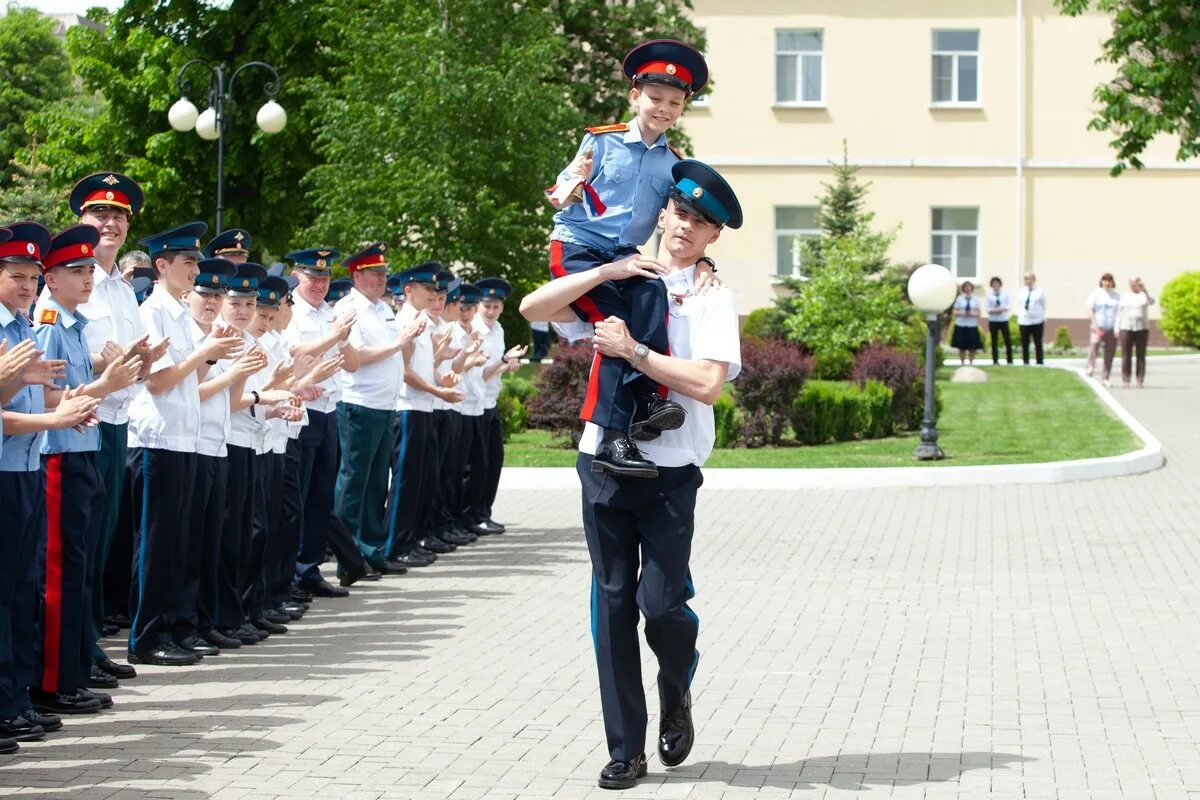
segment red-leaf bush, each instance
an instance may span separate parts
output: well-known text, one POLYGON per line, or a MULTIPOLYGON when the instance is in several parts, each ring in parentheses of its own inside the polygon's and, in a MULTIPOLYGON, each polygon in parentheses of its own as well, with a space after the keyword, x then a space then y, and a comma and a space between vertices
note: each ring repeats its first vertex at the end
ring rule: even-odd
POLYGON ((543 366, 537 376, 535 390, 526 403, 529 414, 529 427, 548 430, 566 446, 577 447, 583 428, 583 422, 579 416, 585 396, 594 353, 590 340, 580 344, 561 343, 554 353, 553 363, 543 366))
POLYGON ((812 359, 801 351, 797 346, 780 340, 748 338, 741 342, 742 368, 736 383, 737 402, 743 413, 741 435, 746 447, 778 445, 782 442, 795 398, 799 393, 812 369, 812 359))
POLYGON ((892 407, 895 426, 897 430, 914 430, 919 428, 923 412, 924 387, 922 366, 915 354, 882 344, 870 344, 859 350, 851 376, 852 380, 862 385, 871 380, 880 382, 892 391, 892 407))

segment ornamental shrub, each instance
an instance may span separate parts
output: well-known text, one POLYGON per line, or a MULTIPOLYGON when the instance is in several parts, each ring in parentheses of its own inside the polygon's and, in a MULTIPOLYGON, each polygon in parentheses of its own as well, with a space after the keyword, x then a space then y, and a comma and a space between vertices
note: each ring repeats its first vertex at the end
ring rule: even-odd
POLYGON ((713 407, 715 430, 715 448, 729 448, 737 446, 740 427, 736 405, 731 396, 723 394, 717 400, 713 407))
POLYGON ((784 324, 785 316, 777 307, 758 308, 751 312, 742 323, 741 334, 742 338, 775 339, 783 339, 786 335, 784 324))
POLYGON ((848 377, 855 363, 855 355, 851 351, 835 347, 820 347, 814 353, 813 377, 822 380, 843 380, 848 377))
POLYGON ((882 438, 890 432, 892 399, 891 390, 877 381, 868 381, 861 387, 855 383, 813 380, 808 382, 793 403, 791 421, 797 439, 806 444, 815 445, 824 444, 832 440, 846 441, 858 438, 882 438))
POLYGON ((1200 270, 1180 274, 1169 281, 1164 286, 1159 300, 1162 307, 1162 317, 1159 324, 1165 335, 1177 345, 1192 347, 1200 347, 1200 270))
POLYGON ((517 395, 503 387, 497 400, 497 412, 502 422, 503 438, 507 443, 513 435, 528 430, 528 412, 517 395))
POLYGON ((741 344, 742 368, 736 383, 737 402, 742 410, 741 440, 748 448, 780 444, 783 439, 793 400, 802 388, 812 368, 812 360, 794 345, 777 340, 744 339, 741 344))
POLYGON ((550 431, 563 447, 576 447, 582 432, 583 424, 579 417, 585 395, 594 352, 590 343, 574 344, 561 343, 556 352, 553 363, 543 366, 537 376, 534 393, 528 397, 529 425, 535 428, 550 431))
POLYGON ((1070 336, 1069 329, 1064 325, 1056 328, 1054 341, 1051 348, 1052 352, 1060 353, 1064 354, 1069 353, 1073 350, 1074 346, 1070 336))
POLYGON ((888 437, 893 433, 894 425, 892 411, 893 393, 885 384, 869 379, 861 388, 860 418, 861 426, 860 433, 864 439, 876 439, 888 437))
POLYGON ((923 370, 919 360, 911 353, 882 344, 872 344, 865 347, 859 352, 850 378, 858 384, 865 386, 868 381, 876 381, 887 387, 892 393, 893 430, 914 430, 919 428, 923 412, 924 386, 923 370))

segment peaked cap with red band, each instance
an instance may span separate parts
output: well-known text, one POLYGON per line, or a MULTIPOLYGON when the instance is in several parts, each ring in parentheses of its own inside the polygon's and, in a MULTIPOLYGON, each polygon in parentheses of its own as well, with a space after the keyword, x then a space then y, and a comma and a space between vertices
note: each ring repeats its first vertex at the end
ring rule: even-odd
POLYGON ((375 269, 386 269, 388 263, 385 256, 387 245, 383 242, 377 242, 359 252, 345 258, 341 264, 352 274, 360 270, 375 269))
POLYGON ((26 261, 40 264, 44 255, 51 249, 51 235, 48 229, 38 223, 25 221, 8 225, 7 229, 12 238, 0 244, 0 261, 26 261))
POLYGON ((77 216, 81 216, 86 208, 104 206, 119 208, 133 214, 139 213, 144 203, 144 197, 142 189, 134 180, 123 174, 112 172, 91 174, 78 182, 70 194, 69 203, 72 212, 77 216))
POLYGON ((56 267, 93 266, 97 263, 95 255, 95 246, 100 242, 100 234, 97 228, 88 224, 80 224, 67 229, 53 237, 49 249, 42 259, 42 273, 47 272, 56 267))
POLYGON ((709 75, 707 64, 701 54, 689 45, 673 40, 661 39, 646 42, 633 49, 623 60, 623 70, 626 77, 634 83, 654 83, 678 88, 690 95, 700 91, 707 84, 709 75))

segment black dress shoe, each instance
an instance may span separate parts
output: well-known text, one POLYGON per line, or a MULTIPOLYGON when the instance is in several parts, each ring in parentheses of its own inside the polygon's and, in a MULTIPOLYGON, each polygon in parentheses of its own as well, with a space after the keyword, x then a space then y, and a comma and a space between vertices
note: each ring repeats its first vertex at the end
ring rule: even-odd
POLYGON ((128 660, 134 663, 140 663, 167 666, 186 666, 194 664, 201 660, 201 656, 193 652, 179 647, 173 643, 167 644, 162 644, 139 651, 129 651, 128 660))
POLYGON ((460 525, 456 525, 454 529, 453 529, 456 534, 467 539, 469 543, 473 543, 478 540, 479 534, 469 530, 467 527, 460 525))
POLYGON ((179 647, 192 652, 200 656, 216 656, 220 654, 219 648, 206 640, 197 633, 192 633, 177 643, 179 647))
POLYGON ((18 752, 20 748, 18 743, 16 740, 7 738, 0 738, 0 754, 10 754, 18 752))
POLYGON ((122 629, 128 629, 131 624, 130 618, 124 614, 119 613, 117 614, 111 614, 104 617, 102 622, 115 625, 122 629))
POLYGON ((307 606, 299 603, 286 602, 278 606, 278 610, 287 615, 291 621, 299 621, 307 611, 307 606))
POLYGON ((290 615, 273 609, 267 609, 261 617, 277 625, 284 625, 292 620, 291 619, 290 615))
POLYGON ((315 597, 342 598, 349 596, 349 591, 341 587, 335 587, 324 580, 302 586, 303 590, 310 593, 315 597))
POLYGON ((606 432, 605 437, 592 460, 591 471, 622 477, 653 478, 658 476, 657 466, 652 462, 645 459, 629 437, 614 433, 610 430, 606 432))
POLYGON ((117 678, 104 671, 98 666, 93 664, 90 669, 87 684, 88 688, 111 689, 119 688, 119 682, 117 678))
POLYGON ((301 603, 311 603, 313 600, 313 595, 306 591, 297 587, 293 587, 290 591, 290 596, 293 601, 301 603))
POLYGON ((46 692, 36 688, 30 688, 29 693, 32 705, 36 710, 56 714, 79 714, 98 713, 101 707, 99 699, 82 695, 78 692, 68 693, 46 692))
POLYGON ((80 689, 76 691, 81 696, 97 700, 102 709, 112 708, 114 704, 111 695, 102 692, 98 692, 87 689, 80 689))
POLYGON ((362 577, 362 580, 369 582, 375 582, 381 580, 384 573, 373 568, 369 567, 362 577))
POLYGON ((461 535, 457 532, 453 530, 447 530, 438 534, 437 538, 450 544, 457 546, 464 546, 471 543, 472 539, 467 536, 461 535))
POLYGON ((105 656, 104 659, 96 662, 96 666, 105 672, 121 680, 131 680, 137 677, 137 673, 135 668, 126 664, 120 664, 105 656))
POLYGON ((451 552, 457 549, 455 545, 446 542, 432 535, 418 540, 418 545, 436 554, 441 554, 451 552))
POLYGON ((286 626, 276 623, 265 617, 260 617, 253 622, 254 627, 261 631, 265 631, 270 634, 285 634, 289 631, 286 626))
POLYGON ((204 641, 217 648, 222 649, 239 649, 243 644, 242 640, 224 634, 214 629, 198 634, 204 641))
POLYGON ((414 543, 410 552, 422 558, 428 559, 431 563, 436 561, 438 557, 436 553, 423 547, 418 543, 414 543))
POLYGON ((393 562, 406 568, 413 568, 429 566, 433 563, 433 560, 413 553, 407 553, 397 557, 393 562))
POLYGON ((506 532, 506 526, 491 519, 492 518, 488 518, 483 521, 492 528, 495 533, 502 534, 506 532))
POLYGON ((240 626, 227 634, 241 641, 245 645, 256 644, 267 638, 267 634, 260 631, 254 626, 248 622, 244 622, 240 626))
POLYGON ((681 427, 686 417, 686 411, 680 404, 665 399, 656 393, 648 399, 645 409, 646 416, 635 421, 630 427, 630 437, 637 441, 651 441, 658 438, 663 431, 674 430, 681 427))
POLYGON ((101 637, 105 638, 117 636, 121 630, 119 626, 105 623, 101 627, 101 637))
POLYGON ((28 709, 21 714, 30 722, 42 727, 44 731, 48 733, 61 730, 63 726, 62 720, 60 716, 56 714, 40 713, 33 709, 28 709))
POLYGON ((404 564, 392 559, 385 559, 373 565, 373 568, 383 575, 402 575, 407 572, 407 568, 404 564))
POLYGON ((10 719, 0 720, 0 739, 10 739, 19 742, 37 741, 44 737, 46 731, 41 726, 33 723, 21 714, 10 719))
POLYGON ((684 762, 692 750, 695 735, 692 717, 692 707, 690 691, 685 694, 682 706, 669 713, 661 712, 658 742, 658 753, 663 764, 671 768, 684 762))
POLYGON ((637 780, 647 775, 647 761, 644 753, 634 758, 631 762, 611 760, 602 770, 598 781, 598 787, 606 789, 626 789, 633 788, 636 784, 637 780))

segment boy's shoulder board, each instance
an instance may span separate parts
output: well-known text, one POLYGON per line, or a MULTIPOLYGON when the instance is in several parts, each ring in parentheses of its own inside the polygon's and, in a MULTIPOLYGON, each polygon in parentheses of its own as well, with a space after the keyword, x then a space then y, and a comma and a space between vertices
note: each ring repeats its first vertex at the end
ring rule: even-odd
POLYGON ((38 324, 51 325, 56 324, 58 317, 58 313, 56 309, 46 308, 42 310, 39 316, 38 324))
POLYGON ((674 146, 669 144, 668 143, 667 147, 678 159, 683 160, 687 158, 686 154, 674 146))
POLYGON ((623 133, 629 130, 628 124, 624 123, 616 123, 607 125, 589 127, 585 129, 587 133, 594 135, 613 133, 623 133))

